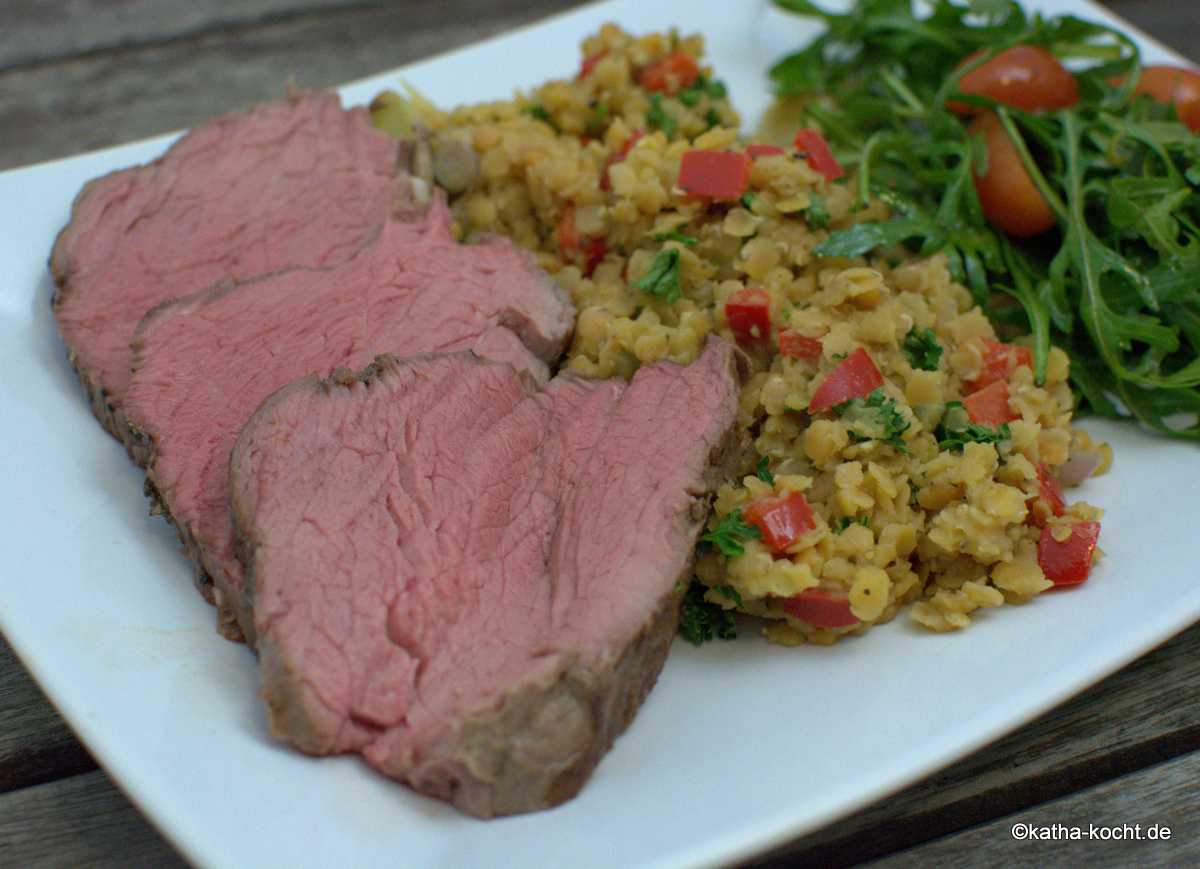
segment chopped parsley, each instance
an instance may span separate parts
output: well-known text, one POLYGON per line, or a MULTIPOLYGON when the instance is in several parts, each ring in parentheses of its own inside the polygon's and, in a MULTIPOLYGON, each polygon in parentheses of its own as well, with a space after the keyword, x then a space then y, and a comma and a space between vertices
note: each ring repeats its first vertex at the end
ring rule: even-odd
POLYGON ((554 124, 548 111, 545 107, 539 104, 534 104, 521 109, 523 113, 527 114, 536 119, 546 123, 557 130, 556 124, 554 124))
POLYGON ((919 332, 914 325, 905 337, 902 347, 903 353, 913 367, 922 370, 933 371, 937 369, 943 350, 942 346, 938 343, 934 330, 928 327, 919 332))
POLYGON ((679 631, 686 639, 698 646, 715 638, 726 640, 736 639, 737 632, 732 612, 706 600, 705 595, 706 587, 698 582, 693 582, 684 597, 680 614, 679 631))
POLYGON ((912 425, 899 410, 896 400, 884 397, 882 388, 878 388, 865 398, 857 397, 837 405, 833 409, 841 418, 851 436, 857 441, 878 440, 907 452, 902 435, 912 425))
POLYGON ((832 525, 834 532, 839 534, 851 525, 860 525, 864 527, 868 525, 868 516, 856 517, 839 517, 834 519, 832 525))
POLYGON ((667 304, 672 304, 682 298, 679 263, 680 252, 678 248, 669 247, 662 250, 655 256, 647 273, 637 281, 632 284, 633 288, 659 298, 667 304))
POLYGON ((774 479, 773 475, 769 469, 769 458, 763 455, 756 464, 756 474, 757 478, 769 484, 774 484, 774 479))
POLYGON ((829 211, 826 205, 826 197, 819 195, 813 195, 810 204, 805 210, 808 224, 811 229, 822 229, 828 227, 832 220, 832 216, 829 211))
POLYGON ((665 232, 659 233, 652 237, 656 241, 673 240, 690 247, 698 244, 699 240, 692 236, 687 235, 676 230, 670 230, 665 232))
POLYGON ((734 509, 699 537, 699 547, 703 553, 715 547, 720 550, 726 560, 732 557, 741 557, 745 551, 743 540, 761 539, 761 532, 757 526, 746 523, 739 509, 734 509))
POLYGON ((961 450, 965 444, 970 442, 997 443, 1011 439, 1010 426, 1006 422, 997 428, 975 424, 970 421, 961 402, 948 402, 943 416, 934 433, 938 440, 939 450, 961 450))
POLYGON ((707 96, 713 99, 720 99, 726 95, 726 88, 722 81, 700 75, 693 83, 679 92, 677 96, 680 102, 689 107, 694 107, 699 104, 702 97, 707 96))
POLYGON ((663 131, 669 140, 673 137, 678 121, 664 110, 663 103, 663 94, 659 92, 652 92, 649 96, 651 104, 646 116, 647 124, 663 131))

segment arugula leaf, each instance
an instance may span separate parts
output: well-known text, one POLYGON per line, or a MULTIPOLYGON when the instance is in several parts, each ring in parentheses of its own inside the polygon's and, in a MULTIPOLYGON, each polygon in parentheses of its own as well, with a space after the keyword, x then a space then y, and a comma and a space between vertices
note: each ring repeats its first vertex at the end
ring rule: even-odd
POLYGON ((761 539, 761 532, 757 526, 746 523, 739 509, 734 509, 721 519, 711 528, 699 536, 698 547, 700 551, 705 552, 715 547, 721 552, 726 560, 744 555, 745 550, 743 541, 753 539, 761 539))
POLYGON ((678 248, 669 247, 662 250, 655 256, 647 273, 631 286, 636 289, 658 298, 668 304, 672 304, 682 298, 679 263, 680 252, 678 248))

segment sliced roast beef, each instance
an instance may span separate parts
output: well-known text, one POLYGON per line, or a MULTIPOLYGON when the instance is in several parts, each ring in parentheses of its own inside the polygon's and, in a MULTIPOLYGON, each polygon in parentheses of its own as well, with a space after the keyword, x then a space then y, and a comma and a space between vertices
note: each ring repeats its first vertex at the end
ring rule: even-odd
POLYGON ((49 262, 57 286, 53 302, 58 328, 96 415, 110 432, 123 439, 121 408, 130 373, 130 339, 140 318, 156 303, 203 289, 228 276, 241 280, 295 266, 319 267, 340 262, 370 238, 389 215, 407 209, 410 195, 406 176, 399 172, 396 141, 373 128, 364 109, 343 110, 336 93, 305 94, 218 119, 183 135, 155 162, 111 173, 88 183, 76 198, 68 225, 60 232, 49 262))
POLYGON ((231 502, 257 631, 263 695, 274 732, 309 754, 359 752, 384 773, 481 818, 553 806, 574 795, 635 712, 657 677, 677 624, 680 591, 713 489, 728 472, 742 441, 736 418, 743 359, 730 344, 714 339, 689 367, 661 361, 639 371, 631 382, 590 380, 564 372, 539 390, 532 378, 466 353, 382 358, 362 372, 299 380, 266 400, 240 434, 231 459, 231 502))
POLYGON ((224 632, 235 637, 238 623, 250 638, 250 622, 242 617, 241 567, 235 556, 228 502, 228 461, 234 439, 259 402, 276 389, 311 372, 327 377, 338 366, 361 368, 378 354, 467 349, 527 370, 541 381, 564 348, 573 327, 574 308, 565 292, 525 253, 501 237, 470 246, 458 243, 451 232, 449 211, 437 198, 421 220, 385 222, 376 239, 340 265, 325 269, 293 269, 239 284, 227 284, 156 306, 138 326, 133 339, 133 371, 124 402, 133 451, 148 468, 148 489, 180 532, 201 586, 218 605, 224 632))

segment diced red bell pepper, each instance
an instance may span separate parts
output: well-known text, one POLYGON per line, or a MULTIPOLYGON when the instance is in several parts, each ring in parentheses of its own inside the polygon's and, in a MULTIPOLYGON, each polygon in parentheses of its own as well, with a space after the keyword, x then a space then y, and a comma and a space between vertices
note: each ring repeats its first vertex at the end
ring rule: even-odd
POLYGON ((780 329, 778 336, 779 349, 782 356, 790 358, 817 359, 822 355, 823 345, 819 339, 802 334, 791 329, 780 329))
POLYGON ((852 626, 859 623, 860 619, 853 615, 848 598, 822 589, 810 589, 780 601, 781 608, 790 615, 815 627, 822 628, 835 628, 852 626))
POLYGON ((748 143, 745 147, 746 154, 753 159, 764 156, 773 156, 786 154, 786 150, 782 147, 773 144, 763 143, 748 143))
POLYGON ((578 79, 582 79, 593 72, 600 60, 607 55, 607 50, 601 50, 583 58, 581 65, 576 77, 578 79))
POLYGON ((682 154, 678 183, 679 188, 691 195, 723 200, 737 200, 745 193, 749 182, 751 159, 743 152, 729 151, 691 150, 682 154))
POLYGON ((1045 527, 1040 534, 1036 559, 1046 578, 1056 586, 1077 585, 1088 578, 1100 529, 1099 522, 1087 521, 1070 526, 1069 536, 1060 541, 1054 536, 1055 526, 1045 527))
POLYGON ((1019 418, 1019 414, 1013 412, 1009 405, 1009 390, 1007 381, 995 381, 989 385, 967 396, 963 401, 963 407, 970 421, 976 425, 987 426, 995 428, 1019 418))
POLYGON ((769 339, 771 332, 771 302, 769 293, 764 288, 756 286, 747 286, 736 291, 725 304, 725 313, 727 322, 738 344, 753 344, 769 339))
POLYGON ((575 208, 573 203, 567 201, 555 230, 555 234, 560 252, 565 259, 580 265, 585 276, 590 276, 607 253, 607 246, 603 237, 583 237, 579 234, 575 219, 575 208))
POLYGON ((611 189, 611 183, 607 169, 612 166, 620 163, 627 159, 629 153, 639 140, 644 137, 644 132, 640 129, 634 129, 621 147, 612 154, 604 171, 601 175, 600 184, 601 189, 606 190, 611 189))
POLYGON ((1044 459, 1039 462, 1037 470, 1040 497, 1045 502, 1054 516, 1062 516, 1066 511, 1066 503, 1061 483, 1050 469, 1048 464, 1044 459))
POLYGON ((694 57, 681 49, 676 49, 637 72, 636 79, 638 84, 647 90, 660 92, 669 96, 674 95, 693 84, 699 78, 700 70, 694 57))
POLYGON ((809 166, 820 174, 828 181, 836 180, 844 175, 844 171, 833 155, 825 139, 816 130, 802 129, 796 135, 794 141, 796 148, 804 155, 809 166))
POLYGON ((841 360, 837 366, 827 375, 817 388, 810 403, 808 411, 815 413, 845 402, 857 397, 865 397, 884 385, 883 376, 870 356, 864 348, 858 347, 841 360))
POLYGON ((800 492, 782 492, 765 496, 752 502, 743 509, 742 516, 745 521, 759 528, 762 539, 775 554, 783 554, 790 545, 815 526, 813 509, 800 492))
POLYGON ((1016 368, 1022 365, 1033 368, 1032 350, 1023 346, 1004 343, 988 338, 981 338, 980 342, 982 350, 982 363, 980 373, 975 379, 966 383, 968 391, 975 391, 986 387, 998 381, 1007 382, 1016 368))

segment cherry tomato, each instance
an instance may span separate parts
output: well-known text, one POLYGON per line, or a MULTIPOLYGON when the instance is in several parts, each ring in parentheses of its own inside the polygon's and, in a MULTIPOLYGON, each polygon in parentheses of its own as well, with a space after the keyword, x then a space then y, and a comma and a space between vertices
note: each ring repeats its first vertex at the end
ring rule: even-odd
MULTIPOLYGON (((1062 65, 1053 54, 1044 48, 1027 45, 1017 45, 998 53, 962 75, 958 83, 958 89, 962 94, 988 97, 1000 103, 1030 112, 1067 108, 1078 102, 1080 94, 1079 86, 1075 76, 1062 65)), ((978 115, 983 109, 950 99, 946 105, 952 111, 968 115, 978 115)), ((961 63, 960 68, 974 62, 986 52, 980 49, 961 63)))
POLYGON ((800 492, 785 492, 768 495, 752 502, 743 509, 742 515, 745 521, 759 528, 762 539, 775 554, 781 554, 807 531, 815 527, 814 513, 812 508, 800 492))
POLYGON ((781 608, 790 615, 815 627, 822 628, 848 627, 859 623, 860 619, 853 615, 849 601, 846 597, 821 589, 810 589, 780 601, 781 608))
POLYGON ((1132 91, 1133 96, 1147 95, 1155 101, 1164 104, 1174 104, 1179 121, 1193 131, 1200 131, 1200 74, 1192 70, 1166 65, 1151 65, 1143 68, 1132 91))
POLYGON ((1055 525, 1041 530, 1037 552, 1037 561, 1047 579, 1057 586, 1074 585, 1086 580, 1090 572, 1100 528, 1099 522, 1087 521, 1070 526, 1070 531, 1066 539, 1060 540, 1055 535, 1055 525))
POLYGON ((982 135, 985 144, 987 165, 983 173, 975 173, 973 179, 984 215, 1006 234, 1016 237, 1028 237, 1040 234, 1053 227, 1056 222, 1054 213, 1026 170, 1015 147, 999 117, 993 112, 985 112, 974 119, 968 127, 969 135, 982 135))
POLYGON ((816 388, 808 409, 812 413, 818 412, 858 397, 865 397, 884 384, 883 376, 865 348, 859 347, 844 357, 816 388))

